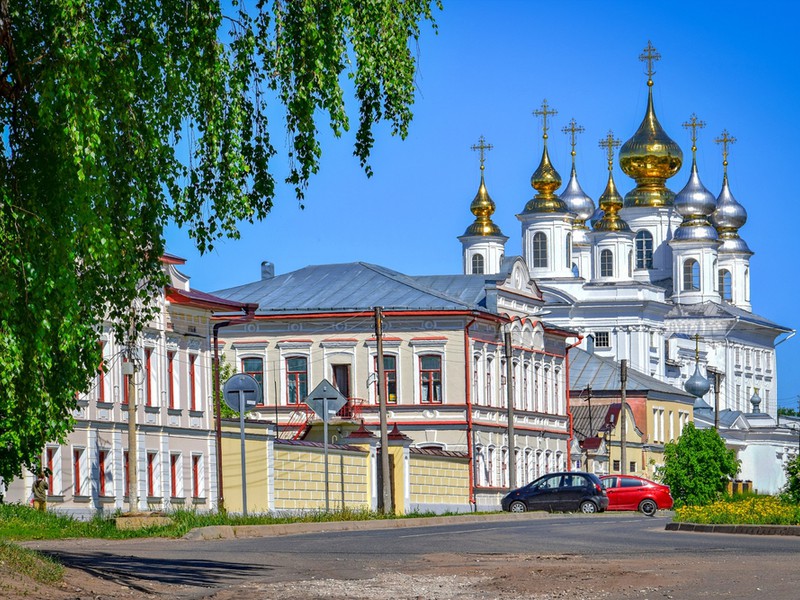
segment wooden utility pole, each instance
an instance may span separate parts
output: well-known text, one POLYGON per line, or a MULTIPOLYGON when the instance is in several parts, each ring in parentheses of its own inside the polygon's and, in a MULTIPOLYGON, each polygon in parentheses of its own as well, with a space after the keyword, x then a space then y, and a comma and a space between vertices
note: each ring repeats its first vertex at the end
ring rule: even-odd
POLYGON ((382 332, 382 307, 374 307, 375 329, 377 348, 379 412, 380 420, 380 454, 382 474, 382 489, 383 511, 386 515, 394 512, 391 491, 391 475, 389 463, 388 441, 387 408, 386 402, 387 398, 386 382, 385 377, 382 332))
POLYGON ((507 430, 509 454, 509 467, 508 465, 509 476, 508 480, 510 489, 516 489, 516 464, 515 441, 514 416, 514 397, 513 374, 512 354, 511 333, 507 330, 504 334, 504 343, 506 363, 506 380, 507 402, 507 430))
POLYGON ((621 359, 620 364, 621 404, 620 417, 619 423, 620 427, 621 446, 620 475, 626 475, 626 446, 627 448, 626 437, 627 422, 626 415, 626 394, 627 372, 627 359, 621 359))

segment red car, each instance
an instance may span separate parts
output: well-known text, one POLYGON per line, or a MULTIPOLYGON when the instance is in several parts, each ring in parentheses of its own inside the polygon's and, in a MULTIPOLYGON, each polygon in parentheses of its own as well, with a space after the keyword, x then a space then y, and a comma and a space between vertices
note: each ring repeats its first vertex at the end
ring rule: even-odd
POLYGON ((608 510, 638 510, 648 516, 654 516, 658 509, 672 509, 673 503, 669 486, 657 483, 640 477, 625 475, 609 475, 600 477, 607 491, 609 502, 608 510))

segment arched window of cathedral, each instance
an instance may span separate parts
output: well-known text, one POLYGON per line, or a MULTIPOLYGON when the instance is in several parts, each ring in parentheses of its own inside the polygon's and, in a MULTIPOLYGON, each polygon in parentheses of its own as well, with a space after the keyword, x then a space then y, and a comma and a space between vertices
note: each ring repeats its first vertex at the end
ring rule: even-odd
POLYGON ((683 291, 692 291, 700 289, 700 267, 698 261, 694 259, 689 259, 684 262, 683 269, 683 291))
POLYGON ((565 266, 570 269, 571 259, 571 245, 572 241, 571 234, 568 233, 566 237, 565 248, 565 266))
POLYGON ((653 236, 648 230, 641 230, 635 235, 636 259, 636 269, 653 269, 653 236))
POLYGON ((601 251, 600 258, 600 273, 601 277, 614 277, 613 260, 613 252, 609 249, 605 249, 601 251))
POLYGON ((632 277, 633 275, 633 251, 631 250, 628 255, 628 277, 632 277))
POLYGON ((545 233, 541 232, 534 233, 533 242, 533 268, 547 268, 548 264, 547 247, 547 237, 545 233))
POLYGON ((750 291, 749 272, 749 268, 745 269, 744 278, 744 285, 745 301, 750 302, 750 291))
POLYGON ((579 269, 576 263, 572 263, 572 268, 571 266, 572 273, 575 278, 580 277, 579 269))
POLYGON ((718 287, 722 299, 728 301, 732 301, 732 279, 731 272, 726 269, 720 269, 718 276, 718 287))
POLYGON ((474 254, 472 258, 472 274, 484 274, 484 258, 482 254, 474 254))
MULTIPOLYGON (((712 267, 712 273, 719 273, 718 268, 718 262, 716 258, 713 262, 712 267)), ((721 290, 719 286, 719 280, 720 282, 719 276, 714 282, 714 290, 718 292, 722 291, 721 290)))

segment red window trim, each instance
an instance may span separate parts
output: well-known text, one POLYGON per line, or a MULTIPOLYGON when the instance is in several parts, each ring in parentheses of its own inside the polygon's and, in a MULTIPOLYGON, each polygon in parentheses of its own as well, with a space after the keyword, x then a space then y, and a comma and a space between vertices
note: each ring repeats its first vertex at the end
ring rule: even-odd
POLYGON ((198 356, 194 354, 189 354, 189 407, 191 411, 197 410, 196 403, 196 392, 195 369, 195 363, 198 356))
POLYGON ((154 471, 155 453, 147 452, 147 493, 148 497, 154 496, 154 471))
POLYGON ((107 452, 101 449, 98 453, 98 472, 99 494, 102 497, 106 496, 106 479, 105 464, 106 460, 107 452))
MULTIPOLYGON (((389 379, 388 375, 390 372, 395 374, 395 386, 397 386, 397 356, 393 354, 384 354, 384 378, 386 382, 387 396, 386 403, 391 405, 397 404, 397 395, 393 401, 388 398, 389 379), (386 369, 385 364, 385 359, 390 357, 395 359, 395 369, 386 369)), ((374 396, 376 405, 379 403, 379 393, 377 389, 378 383, 377 376, 374 384, 375 388, 374 396)), ((377 374, 378 370, 378 357, 375 355, 374 360, 375 373, 377 374)))
POLYGON ((200 455, 192 455, 192 498, 199 498, 200 476, 199 470, 200 468, 200 455))
POLYGON ((152 348, 145 348, 144 352, 145 356, 145 400, 146 406, 152 406, 152 382, 151 378, 152 372, 151 366, 152 348))
MULTIPOLYGON (((123 375, 123 399, 122 404, 126 406, 129 402, 129 389, 130 375, 123 375)), ((128 363, 128 359, 123 357, 122 364, 128 363)))
POLYGON ((427 398, 423 392, 423 382, 426 374, 439 372, 439 376, 438 381, 441 394, 442 382, 442 355, 434 354, 419 355, 419 368, 420 376, 419 380, 420 398, 421 403, 426 404, 442 404, 443 400, 441 397, 437 400, 433 400, 433 386, 429 382, 427 398), (422 369, 422 360, 427 357, 434 357, 439 359, 439 368, 435 370, 427 369, 422 369))
POLYGON ((306 378, 306 392, 308 385, 308 358, 305 356, 290 356, 285 358, 286 372, 286 380, 287 402, 288 405, 298 405, 303 403, 300 397, 301 390, 300 377, 301 374, 305 374, 306 378), (289 361, 300 359, 305 360, 305 369, 301 371, 289 371, 289 361), (295 384, 296 398, 292 400, 290 392, 290 387, 289 383, 292 377, 293 375, 295 384))
POLYGON ((74 448, 73 453, 73 496, 81 496, 81 484, 80 463, 80 459, 82 451, 74 448))
POLYGON ((124 496, 129 497, 130 495, 130 490, 129 481, 130 477, 129 464, 129 454, 126 450, 123 455, 124 469, 124 496))
POLYGON ((56 449, 49 446, 46 450, 46 465, 48 472, 47 471, 48 488, 50 495, 55 493, 53 485, 54 463, 54 458, 56 449))
POLYGON ((177 487, 178 479, 178 464, 179 454, 170 454, 170 465, 171 487, 171 497, 178 497, 178 485, 177 487))
POLYGON ((167 375, 168 379, 167 383, 168 391, 168 407, 171 409, 175 409, 174 377, 174 365, 175 351, 167 351, 167 375))

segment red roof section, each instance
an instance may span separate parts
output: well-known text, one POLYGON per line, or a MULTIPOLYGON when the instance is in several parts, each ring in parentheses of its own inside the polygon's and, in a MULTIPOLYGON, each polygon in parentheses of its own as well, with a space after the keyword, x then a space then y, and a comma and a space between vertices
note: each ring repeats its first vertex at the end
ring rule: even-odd
POLYGON ((247 303, 242 303, 237 301, 229 300, 196 290, 183 290, 170 286, 166 286, 166 298, 171 304, 186 305, 216 311, 228 311, 226 312, 239 311, 254 312, 258 305, 247 303))

